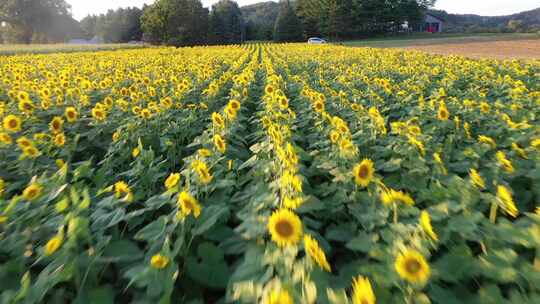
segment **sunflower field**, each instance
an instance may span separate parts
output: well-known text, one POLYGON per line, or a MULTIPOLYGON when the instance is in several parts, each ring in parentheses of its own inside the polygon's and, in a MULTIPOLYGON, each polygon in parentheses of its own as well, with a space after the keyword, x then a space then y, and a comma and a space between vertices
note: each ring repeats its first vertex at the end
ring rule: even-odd
POLYGON ((386 303, 540 303, 540 61, 472 60, 455 56, 444 57, 409 51, 298 44, 254 44, 250 45, 183 48, 154 48, 76 53, 31 54, 0 57, 0 303, 258 303, 271 304, 308 303, 361 304, 386 303))

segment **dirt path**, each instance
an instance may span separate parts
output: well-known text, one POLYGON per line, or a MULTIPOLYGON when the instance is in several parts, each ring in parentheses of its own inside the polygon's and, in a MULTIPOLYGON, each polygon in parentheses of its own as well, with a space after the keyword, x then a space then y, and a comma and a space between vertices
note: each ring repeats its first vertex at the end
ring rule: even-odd
POLYGON ((497 41, 474 42, 446 44, 426 45, 416 45, 404 47, 404 49, 411 49, 424 51, 437 54, 450 55, 460 55, 473 58, 511 59, 536 59, 540 60, 540 39, 533 39, 529 40, 497 41))

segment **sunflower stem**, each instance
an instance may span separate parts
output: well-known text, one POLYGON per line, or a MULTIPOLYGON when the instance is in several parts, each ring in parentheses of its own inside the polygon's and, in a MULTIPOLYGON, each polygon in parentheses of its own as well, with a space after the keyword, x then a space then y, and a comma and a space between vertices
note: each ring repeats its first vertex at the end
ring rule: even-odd
POLYGON ((495 224, 497 215, 498 208, 498 204, 495 202, 491 203, 490 214, 489 218, 491 222, 491 223, 495 224))
POLYGON ((398 223, 397 205, 395 203, 391 204, 393 205, 393 223, 396 224, 398 223))

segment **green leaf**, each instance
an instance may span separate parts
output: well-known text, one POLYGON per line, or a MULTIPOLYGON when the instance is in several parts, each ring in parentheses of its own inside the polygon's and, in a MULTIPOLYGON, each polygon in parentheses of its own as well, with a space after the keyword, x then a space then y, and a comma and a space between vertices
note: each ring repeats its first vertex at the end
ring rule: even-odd
POLYGON ((140 259, 143 255, 142 251, 138 247, 136 244, 128 240, 123 239, 121 240, 111 242, 108 246, 105 247, 104 251, 103 256, 109 259, 116 261, 130 261, 140 259))
POLYGON ((225 222, 228 220, 228 213, 229 211, 227 206, 223 205, 214 205, 203 209, 201 216, 197 220, 197 226, 191 231, 195 235, 200 235, 212 228, 220 219, 225 222))
POLYGON ((371 249, 373 243, 372 240, 372 236, 368 234, 363 232, 359 232, 358 236, 355 237, 348 242, 347 241, 346 247, 354 251, 367 252, 371 249))
POLYGON ((137 233, 134 238, 138 240, 144 240, 148 241, 160 239, 164 233, 166 228, 166 224, 167 220, 165 216, 161 216, 161 217, 146 226, 139 231, 137 233))
POLYGON ((113 304, 114 302, 114 298, 115 298, 113 289, 109 286, 105 286, 95 289, 91 290, 89 293, 89 303, 92 304, 113 304))
POLYGON ((187 271, 189 276, 199 283, 211 288, 218 289, 222 289, 226 287, 230 276, 230 272, 228 267, 224 260, 224 254, 221 249, 210 243, 202 243, 198 248, 197 252, 198 254, 198 259, 192 256, 187 258, 187 271))

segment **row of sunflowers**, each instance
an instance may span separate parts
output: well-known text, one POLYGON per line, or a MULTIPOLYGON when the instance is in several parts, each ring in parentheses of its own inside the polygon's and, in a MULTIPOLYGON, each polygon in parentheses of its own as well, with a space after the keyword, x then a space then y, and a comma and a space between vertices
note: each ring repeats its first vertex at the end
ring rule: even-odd
POLYGON ((164 48, 0 57, 0 298, 2 303, 125 303, 375 303, 536 303, 540 302, 540 62, 480 60, 430 55, 418 52, 296 44, 256 44, 251 45, 184 48, 164 48))

